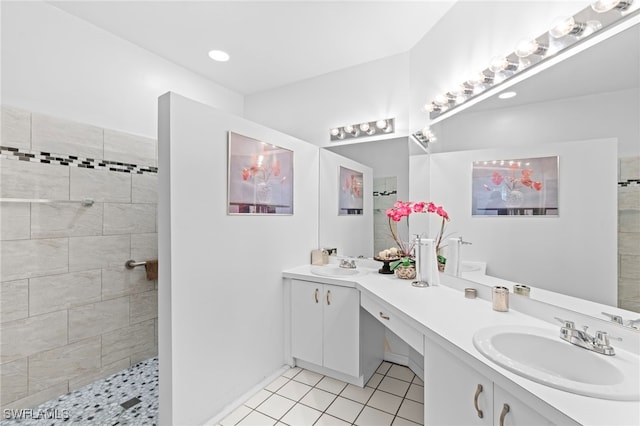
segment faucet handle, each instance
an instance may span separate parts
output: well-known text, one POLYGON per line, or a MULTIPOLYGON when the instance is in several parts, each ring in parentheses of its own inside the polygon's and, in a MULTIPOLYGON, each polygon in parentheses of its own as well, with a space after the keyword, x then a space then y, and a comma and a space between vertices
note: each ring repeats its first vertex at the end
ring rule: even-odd
POLYGON ((606 316, 609 317, 612 322, 615 322, 619 324, 623 324, 623 318, 619 315, 612 314, 605 312, 601 312, 601 314, 606 316))
POLYGON ((596 343, 597 343, 603 346, 609 346, 610 344, 610 339, 612 339, 618 341, 622 341, 623 339, 619 337, 615 336, 610 336, 607 332, 601 331, 597 331, 595 337, 596 343))
POLYGON ((607 332, 599 331, 597 331, 596 334, 595 339, 596 343, 602 346, 609 346, 610 344, 609 337, 607 332))
POLYGON ((459 237, 460 244, 465 245, 472 245, 473 243, 466 241, 463 240, 463 237, 459 237))
POLYGON ((633 320, 629 320, 626 325, 629 327, 639 330, 640 330, 640 318, 633 320))
POLYGON ((562 319, 558 317, 554 317, 554 319, 555 319, 561 323, 562 323, 564 328, 573 329, 575 329, 575 324, 573 321, 567 320, 562 319))

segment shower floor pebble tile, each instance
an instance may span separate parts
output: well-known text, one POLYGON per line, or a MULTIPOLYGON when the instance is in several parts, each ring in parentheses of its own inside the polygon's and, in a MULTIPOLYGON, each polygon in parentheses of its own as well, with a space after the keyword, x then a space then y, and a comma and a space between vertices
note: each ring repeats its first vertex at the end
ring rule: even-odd
POLYGON ((300 426, 342 426, 418 426, 423 424, 423 382, 407 367, 384 361, 364 389, 297 367, 288 370, 250 398, 220 422, 219 426, 258 426, 277 425, 300 426))
POLYGON ((31 411, 34 415, 38 413, 47 413, 57 418, 52 419, 22 418, 8 419, 0 422, 0 426, 12 426, 16 425, 31 426, 83 425, 134 426, 151 426, 157 424, 158 402, 158 359, 155 357, 137 364, 127 369, 87 385, 79 389, 46 402, 36 407, 31 411), (121 404, 131 400, 136 397, 140 402, 125 409, 121 404))

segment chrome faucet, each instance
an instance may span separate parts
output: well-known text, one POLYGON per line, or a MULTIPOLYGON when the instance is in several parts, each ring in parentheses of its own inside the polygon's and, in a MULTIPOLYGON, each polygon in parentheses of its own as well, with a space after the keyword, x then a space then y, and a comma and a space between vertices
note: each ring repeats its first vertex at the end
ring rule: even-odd
POLYGON ((356 269, 356 264, 354 259, 350 260, 345 259, 341 259, 339 265, 340 268, 352 269, 356 269))
MULTIPOLYGON (((563 340, 580 347, 605 355, 611 356, 615 355, 615 349, 610 345, 610 336, 605 331, 597 331, 594 337, 587 333, 588 326, 584 326, 582 331, 575 328, 575 323, 572 321, 565 320, 555 317, 555 319, 563 323, 560 332, 560 336, 563 340)), ((611 337, 616 340, 622 340, 621 338, 617 338, 611 337)))

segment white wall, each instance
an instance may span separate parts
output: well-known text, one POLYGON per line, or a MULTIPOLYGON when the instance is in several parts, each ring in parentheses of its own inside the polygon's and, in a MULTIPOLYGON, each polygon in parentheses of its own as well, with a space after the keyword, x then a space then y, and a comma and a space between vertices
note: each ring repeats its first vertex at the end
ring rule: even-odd
POLYGON ((474 244, 463 247, 462 259, 487 261, 487 273, 494 276, 610 305, 617 305, 617 152, 615 139, 594 140, 507 147, 493 149, 431 154, 430 190, 432 198, 443 204, 452 218, 447 230, 474 244), (533 216, 471 217, 471 177, 473 161, 553 156, 559 156, 559 217, 533 216))
POLYGON ((159 259, 160 263, 159 300, 161 314, 159 321, 160 392, 160 424, 201 424, 221 411, 225 406, 283 365, 283 305, 282 270, 309 262, 310 251, 318 246, 318 148, 303 141, 172 93, 160 98, 160 148, 159 259), (227 134, 229 130, 294 151, 294 214, 285 216, 230 216, 226 215, 227 134))
MULTIPOLYGON (((409 53, 404 53, 324 75, 261 93, 250 95, 245 98, 245 117, 252 120, 311 142, 320 146, 329 146, 329 130, 334 127, 385 118, 396 118, 396 131, 393 136, 407 136, 409 127, 408 117, 409 83, 409 53)), ((372 137, 367 140, 387 139, 389 135, 379 137, 372 137)))
POLYGON ((356 257, 362 255, 368 257, 373 257, 373 170, 365 165, 326 150, 320 150, 319 199, 319 215, 318 222, 319 248, 337 248, 339 256, 349 256, 356 257), (363 215, 338 215, 339 207, 339 189, 341 185, 339 178, 339 170, 341 166, 356 171, 363 173, 364 188, 363 195, 363 215))
POLYGON ((243 96, 216 84, 55 7, 39 1, 24 2, 2 2, 1 30, 2 62, 2 100, 3 104, 107 128, 155 138, 157 133, 157 97, 170 90, 237 114, 243 114, 243 96))

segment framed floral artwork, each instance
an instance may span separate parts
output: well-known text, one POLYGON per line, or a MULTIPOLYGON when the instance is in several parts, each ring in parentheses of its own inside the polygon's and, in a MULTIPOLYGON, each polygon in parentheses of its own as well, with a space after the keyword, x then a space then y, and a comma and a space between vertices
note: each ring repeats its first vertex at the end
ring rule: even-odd
POLYGON ((558 170, 559 158, 555 156, 548 157, 479 161, 474 161, 472 175, 472 215, 477 216, 559 216, 558 191, 558 170))
POLYGON ((340 166, 339 171, 339 215, 363 215, 363 173, 340 166))
POLYGON ((227 214, 232 215, 244 215, 249 214, 268 215, 293 215, 293 151, 262 141, 229 131, 228 136, 228 199, 227 214))

